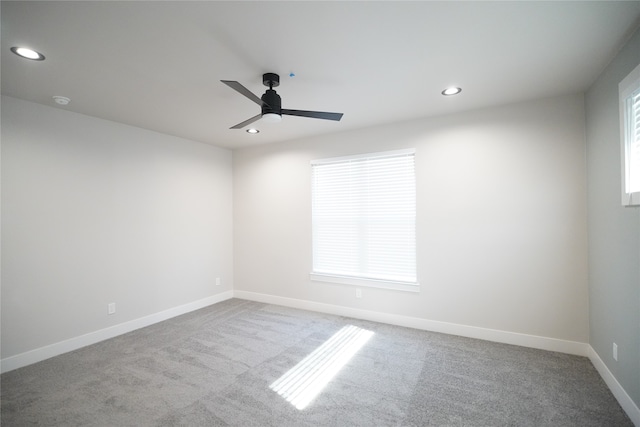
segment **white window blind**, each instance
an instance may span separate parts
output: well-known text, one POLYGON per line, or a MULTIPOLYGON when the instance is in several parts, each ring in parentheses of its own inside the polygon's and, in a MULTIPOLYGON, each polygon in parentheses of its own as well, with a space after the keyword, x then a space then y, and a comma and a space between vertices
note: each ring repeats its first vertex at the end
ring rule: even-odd
POLYGON ((640 88, 625 100, 627 111, 625 115, 625 128, 626 133, 625 138, 626 142, 628 175, 626 193, 633 193, 640 192, 640 88))
POLYGON ((630 206, 636 206, 640 205, 640 64, 619 85, 620 104, 621 136, 621 149, 623 164, 623 192, 622 197, 623 205, 630 206))
POLYGON ((397 151, 312 161, 312 206, 313 274, 387 282, 416 286, 416 235, 415 231, 416 201, 414 150, 397 151))

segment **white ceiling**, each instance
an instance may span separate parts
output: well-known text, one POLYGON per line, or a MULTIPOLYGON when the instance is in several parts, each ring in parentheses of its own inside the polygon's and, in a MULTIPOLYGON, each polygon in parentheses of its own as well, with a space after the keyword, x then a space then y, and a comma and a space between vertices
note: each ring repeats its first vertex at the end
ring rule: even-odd
POLYGON ((155 2, 15 2, 1 1, 1 84, 5 95, 228 148, 236 148, 484 107, 583 91, 589 87, 640 22, 640 1, 540 2, 267 2, 193 2, 177 1, 155 2), (345 113, 341 122, 285 116, 280 124, 255 123, 262 133, 255 135, 228 128, 259 113, 260 107, 223 84, 219 80, 237 80, 260 97, 264 91, 262 73, 280 73, 283 108, 345 113), (43 62, 24 60, 11 53, 10 46, 29 45, 47 56, 43 62), (449 85, 462 86, 462 94, 445 98, 439 93, 449 85), (73 101, 64 108, 54 103, 52 95, 68 96, 73 101))

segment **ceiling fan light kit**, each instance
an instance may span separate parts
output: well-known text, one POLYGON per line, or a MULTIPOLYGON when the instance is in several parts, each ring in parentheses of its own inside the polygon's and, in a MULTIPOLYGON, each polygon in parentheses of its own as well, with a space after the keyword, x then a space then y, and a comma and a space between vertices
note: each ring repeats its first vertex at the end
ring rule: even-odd
POLYGON ((276 123, 281 121, 283 115, 287 115, 329 120, 340 121, 344 113, 336 113, 312 111, 281 109, 281 98, 273 88, 279 86, 280 82, 279 74, 271 73, 265 73, 263 76, 263 84, 269 88, 265 92, 260 99, 240 83, 236 81, 220 80, 222 82, 254 102, 261 106, 261 113, 236 125, 229 129, 240 129, 262 118, 266 123, 276 123))
POLYGON ((282 119, 281 115, 274 113, 264 113, 263 111, 262 116, 262 120, 266 123, 279 123, 282 119))

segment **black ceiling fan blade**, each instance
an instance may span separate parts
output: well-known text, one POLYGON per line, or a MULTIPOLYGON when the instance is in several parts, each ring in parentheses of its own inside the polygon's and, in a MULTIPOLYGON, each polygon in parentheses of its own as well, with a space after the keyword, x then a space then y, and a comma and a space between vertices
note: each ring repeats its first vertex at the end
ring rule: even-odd
POLYGON ((322 112, 314 111, 295 110, 285 109, 281 109, 281 114, 286 115, 305 117, 312 118, 330 120, 336 121, 340 121, 343 115, 343 113, 322 112))
POLYGON ((259 114, 238 124, 230 128, 231 129, 240 129, 258 120, 262 117, 262 114, 259 114))
POLYGON ((241 84, 237 81, 233 81, 221 80, 221 82, 227 85, 238 92, 251 100, 261 106, 267 105, 262 99, 254 94, 241 84))

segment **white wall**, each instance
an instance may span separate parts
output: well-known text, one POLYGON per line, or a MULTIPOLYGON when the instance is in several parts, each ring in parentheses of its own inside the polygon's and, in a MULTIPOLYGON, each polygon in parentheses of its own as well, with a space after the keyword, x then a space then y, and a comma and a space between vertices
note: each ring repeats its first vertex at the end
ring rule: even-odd
POLYGON ((585 343, 588 337, 584 115, 582 96, 568 96, 235 151, 227 150, 6 97, 2 101, 2 359, 97 331, 234 290, 237 295, 260 294, 381 313, 585 343), (353 287, 311 282, 310 163, 312 159, 409 147, 416 148, 418 183, 418 273, 422 288, 420 294, 367 288, 358 300, 353 287), (108 317, 105 305, 116 301, 118 313, 108 317), (215 287, 215 277, 222 277, 222 286, 215 287))
POLYGON ((233 289, 232 228, 232 155, 230 151, 182 139, 2 96, 2 359, 200 300, 233 289), (116 314, 107 316, 107 303, 116 302, 116 314), (222 278, 222 286, 215 286, 216 277, 222 278))
POLYGON ((638 30, 589 90, 586 95, 586 128, 588 163, 589 249, 590 327, 590 344, 616 379, 635 403, 635 421, 640 424, 640 330, 640 208, 626 208, 621 206, 620 196, 621 188, 620 133, 618 90, 618 85, 640 62, 640 30, 638 30), (618 346, 618 361, 613 360, 612 348, 614 341, 618 346))
POLYGON ((588 315, 586 225, 586 185, 583 96, 567 96, 314 138, 234 151, 234 264, 235 292, 242 294, 261 294, 292 299, 532 335, 588 343, 588 315), (422 290, 419 294, 397 291, 365 288, 362 299, 356 299, 353 286, 311 282, 310 160, 329 157, 412 147, 416 148, 418 222, 417 226, 418 276, 422 290))

